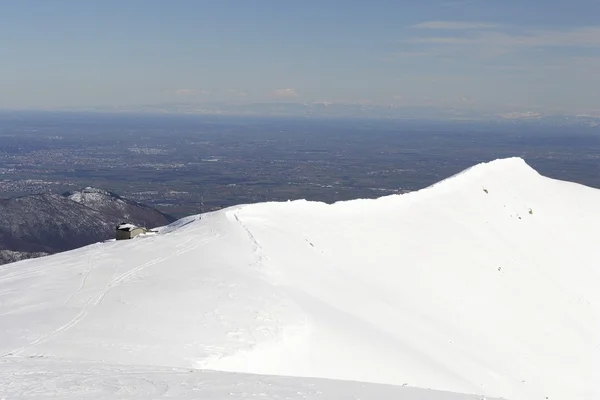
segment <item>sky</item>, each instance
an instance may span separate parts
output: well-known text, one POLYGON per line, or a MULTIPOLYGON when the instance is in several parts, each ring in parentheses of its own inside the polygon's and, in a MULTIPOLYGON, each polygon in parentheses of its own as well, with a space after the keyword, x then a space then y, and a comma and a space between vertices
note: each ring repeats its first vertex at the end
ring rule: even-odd
POLYGON ((104 0, 100 2, 73 0, 0 0, 0 108, 41 108, 127 106, 180 103, 332 102, 394 105, 398 107, 424 106, 522 112, 573 113, 600 113, 600 0, 489 0, 357 1, 307 0, 299 2, 275 0, 238 1, 170 0, 104 0))

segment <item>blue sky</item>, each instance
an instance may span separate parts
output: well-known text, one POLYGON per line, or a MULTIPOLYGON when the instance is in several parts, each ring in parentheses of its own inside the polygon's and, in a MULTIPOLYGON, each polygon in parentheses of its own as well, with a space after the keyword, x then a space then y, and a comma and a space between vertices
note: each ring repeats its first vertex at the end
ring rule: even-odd
POLYGON ((0 108, 120 106, 181 102, 197 103, 218 101, 230 103, 285 101, 311 102, 317 101, 467 108, 477 110, 600 113, 600 0, 500 0, 364 1, 200 0, 130 1, 5 0, 0 15, 0 108))

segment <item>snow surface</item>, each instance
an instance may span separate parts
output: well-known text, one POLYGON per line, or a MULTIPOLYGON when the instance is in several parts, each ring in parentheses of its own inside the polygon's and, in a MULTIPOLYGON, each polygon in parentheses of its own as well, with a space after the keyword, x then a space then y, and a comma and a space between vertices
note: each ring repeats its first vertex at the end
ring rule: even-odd
POLYGON ((158 398, 185 399, 254 399, 258 398, 278 400, 346 399, 370 399, 374 400, 389 399, 412 400, 482 400, 482 396, 456 394, 408 387, 318 379, 254 375, 176 368, 119 365, 85 361, 35 359, 18 360, 0 359, 0 390, 0 398, 7 399, 85 399, 154 399, 158 398))
POLYGON ((132 224, 126 223, 124 223, 117 226, 118 231, 119 230, 126 230, 130 231, 137 228, 138 227, 132 224))
POLYGON ((338 397, 428 399, 478 398, 450 392, 511 399, 600 399, 600 291, 600 190, 542 177, 518 157, 480 164, 422 191, 370 200, 356 200, 332 204, 302 201, 245 205, 183 219, 158 230, 160 234, 140 239, 99 243, 66 253, 0 266, 0 397, 76 396, 69 388, 93 397, 125 394, 131 398, 178 397, 254 397, 262 394, 268 398, 333 398, 338 397), (445 392, 415 392, 411 387, 445 392), (336 381, 364 381, 373 385, 336 381))

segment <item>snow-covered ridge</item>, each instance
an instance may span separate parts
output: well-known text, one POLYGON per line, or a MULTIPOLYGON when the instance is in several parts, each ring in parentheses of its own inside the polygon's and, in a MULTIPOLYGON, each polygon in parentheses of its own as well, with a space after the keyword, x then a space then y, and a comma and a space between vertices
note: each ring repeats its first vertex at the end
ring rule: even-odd
POLYGON ((84 361, 50 360, 38 357, 27 359, 0 359, 0 376, 7 377, 0 385, 5 399, 22 398, 49 398, 65 400, 97 399, 152 399, 163 398, 183 400, 202 399, 210 400, 231 399, 307 400, 338 399, 358 399, 372 400, 391 399, 414 400, 482 400, 481 396, 450 393, 409 387, 329 380, 206 371, 163 367, 119 365, 84 361))
POLYGON ((300 200, 239 206, 200 216, 191 216, 159 229, 159 235, 127 241, 100 243, 66 253, 0 267, 0 383, 17 364, 29 370, 32 356, 40 357, 45 368, 64 368, 57 360, 82 360, 127 368, 192 368, 296 377, 293 386, 317 377, 421 388, 450 392, 511 399, 598 399, 600 318, 600 254, 597 250, 600 233, 600 190, 542 177, 518 157, 482 163, 426 189, 414 193, 328 204, 300 200))

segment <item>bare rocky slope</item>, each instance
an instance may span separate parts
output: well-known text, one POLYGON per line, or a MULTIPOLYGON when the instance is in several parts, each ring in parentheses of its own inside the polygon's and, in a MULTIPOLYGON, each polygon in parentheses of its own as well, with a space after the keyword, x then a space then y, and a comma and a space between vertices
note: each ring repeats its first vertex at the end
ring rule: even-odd
POLYGON ((0 199, 0 215, 2 219, 0 226, 0 264, 27 258, 33 258, 76 248, 114 237, 115 225, 125 220, 138 225, 149 227, 161 226, 173 222, 175 218, 145 205, 122 198, 114 193, 92 188, 86 188, 80 191, 60 194, 39 194, 7 199, 0 199))

